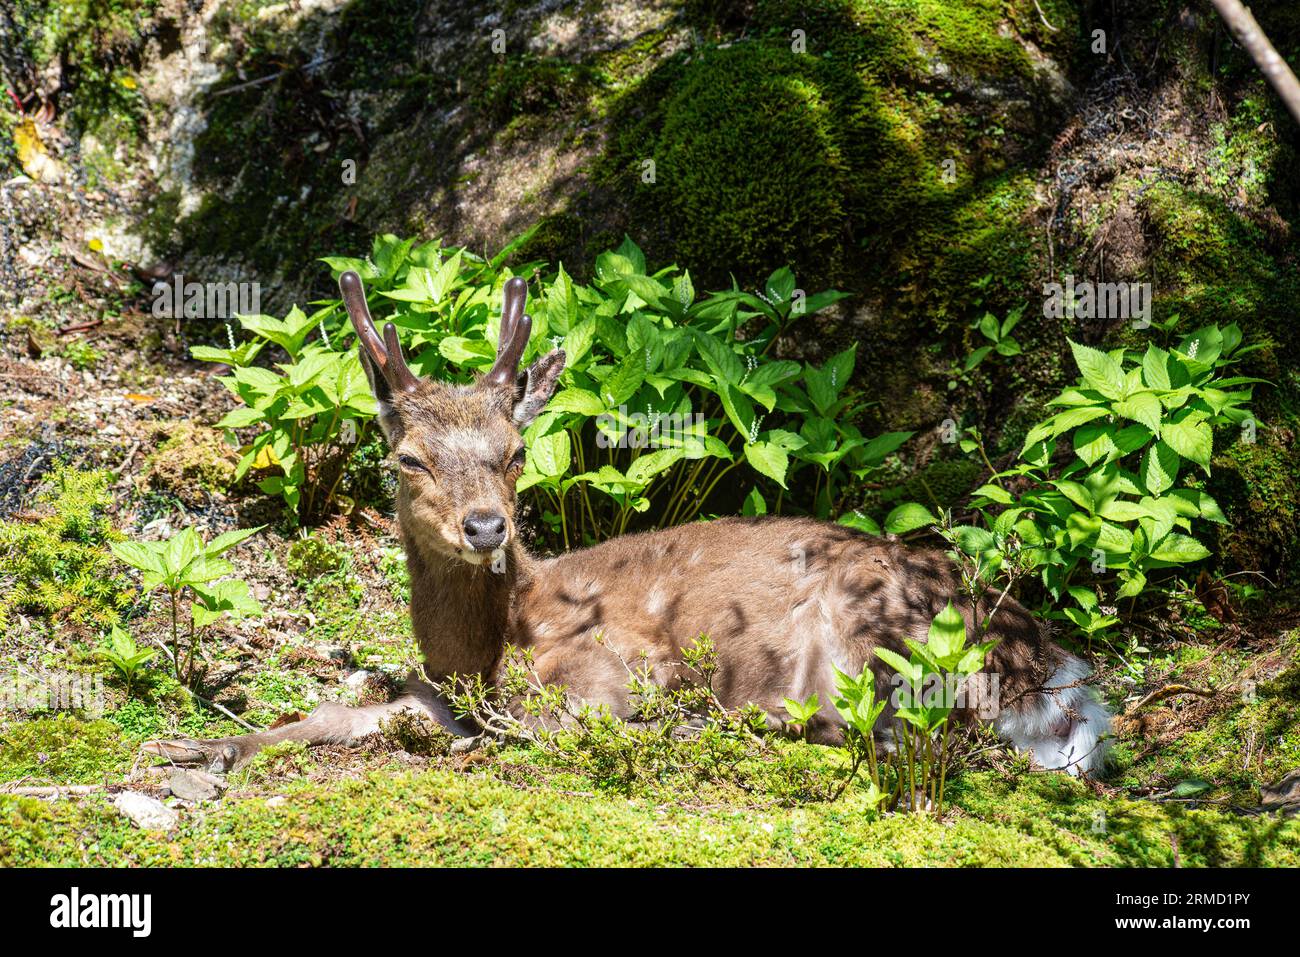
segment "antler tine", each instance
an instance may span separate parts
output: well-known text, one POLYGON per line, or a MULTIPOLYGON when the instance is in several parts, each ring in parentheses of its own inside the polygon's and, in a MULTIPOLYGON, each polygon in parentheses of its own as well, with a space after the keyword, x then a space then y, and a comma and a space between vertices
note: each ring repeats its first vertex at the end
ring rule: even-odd
POLYGON ((400 390, 410 392, 418 389, 419 381, 406 364, 398 336, 396 326, 391 322, 387 322, 384 328, 384 337, 388 354, 391 360, 391 372, 394 384, 400 390))
POLYGON ((380 338, 369 311, 361 278, 356 272, 348 270, 339 277, 339 285, 346 310, 362 345, 391 387, 404 391, 412 391, 418 386, 418 381, 405 363, 393 324, 389 322, 385 328, 385 341, 380 338))
POLYGON ((496 362, 483 380, 489 384, 500 385, 512 383, 516 377, 520 360, 527 345, 531 331, 531 318, 524 313, 527 296, 527 282, 519 277, 514 277, 506 282, 503 297, 503 308, 496 362))

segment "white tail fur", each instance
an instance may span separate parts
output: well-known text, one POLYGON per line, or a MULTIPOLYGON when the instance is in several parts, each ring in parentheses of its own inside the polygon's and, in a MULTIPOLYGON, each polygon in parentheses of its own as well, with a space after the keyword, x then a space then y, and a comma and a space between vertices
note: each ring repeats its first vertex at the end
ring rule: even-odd
POLYGON ((1105 766, 1112 715, 1094 688, 1081 683, 1091 675, 1091 668, 1081 659, 1061 651, 1061 661, 1045 684, 1045 691, 1029 695, 1002 711, 993 724, 998 735, 1020 749, 1030 752, 1038 765, 1047 769, 1062 769, 1072 774, 1098 772, 1105 766))

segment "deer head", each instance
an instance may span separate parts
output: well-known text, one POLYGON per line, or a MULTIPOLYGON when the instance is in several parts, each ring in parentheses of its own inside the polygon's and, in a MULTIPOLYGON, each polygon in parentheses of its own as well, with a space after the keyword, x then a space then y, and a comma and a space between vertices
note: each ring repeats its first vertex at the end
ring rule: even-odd
POLYGON ((343 301, 359 339, 361 361, 379 406, 379 421, 399 470, 398 515, 405 535, 425 553, 479 565, 512 541, 515 531, 516 482, 523 468, 525 452, 520 431, 539 414, 553 393, 566 358, 561 350, 550 351, 521 373, 518 368, 531 332, 531 318, 524 313, 528 284, 516 276, 505 283, 498 350, 495 363, 485 376, 469 386, 442 383, 416 377, 405 364, 395 326, 387 322, 381 339, 371 319, 361 278, 350 270, 339 277, 343 301))

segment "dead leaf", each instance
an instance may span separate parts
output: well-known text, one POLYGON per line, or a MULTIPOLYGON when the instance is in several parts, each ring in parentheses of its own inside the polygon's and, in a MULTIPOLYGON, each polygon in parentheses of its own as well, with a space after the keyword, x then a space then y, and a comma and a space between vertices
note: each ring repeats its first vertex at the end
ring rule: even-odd
POLYGON ((304 720, 306 716, 302 713, 298 711, 295 711, 282 714, 273 721, 268 730, 275 729, 304 720))
POLYGON ((29 118, 22 121, 14 128, 13 137, 19 161, 25 173, 39 182, 56 183, 62 179, 62 172, 59 162, 50 156, 33 120, 29 118))

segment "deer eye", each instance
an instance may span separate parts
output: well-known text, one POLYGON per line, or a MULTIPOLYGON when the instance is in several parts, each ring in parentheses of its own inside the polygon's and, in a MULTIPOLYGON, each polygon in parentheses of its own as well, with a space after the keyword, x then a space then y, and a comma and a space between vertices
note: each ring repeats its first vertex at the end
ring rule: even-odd
POLYGON ((427 467, 418 459, 409 455, 403 454, 398 456, 399 465, 403 468, 412 470, 428 472, 427 467))
POLYGON ((525 463, 526 457, 526 448, 520 447, 513 455, 508 463, 507 470, 522 469, 525 463))

